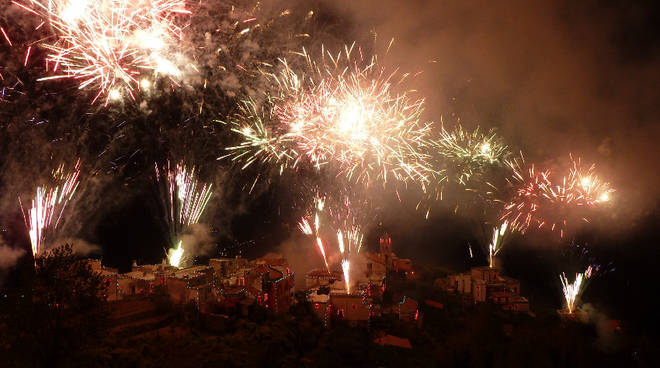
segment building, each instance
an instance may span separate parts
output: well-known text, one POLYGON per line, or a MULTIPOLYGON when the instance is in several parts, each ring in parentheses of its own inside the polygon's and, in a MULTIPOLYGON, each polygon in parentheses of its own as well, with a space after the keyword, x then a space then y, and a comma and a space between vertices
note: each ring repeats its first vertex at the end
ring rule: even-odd
POLYGON ((305 274, 305 284, 307 289, 329 288, 330 289, 345 289, 343 278, 343 273, 339 271, 335 271, 329 272, 324 269, 314 269, 305 274))
POLYGON ((130 272, 119 274, 116 269, 110 269, 102 266, 100 260, 88 260, 92 269, 103 276, 105 288, 103 294, 107 301, 117 300, 137 296, 145 296, 153 293, 157 287, 162 287, 174 303, 183 304, 193 301, 199 308, 212 300, 220 302, 224 299, 236 300, 242 304, 250 304, 257 303, 276 313, 287 312, 294 299, 294 274, 290 271, 286 259, 277 255, 250 261, 239 257, 210 259, 209 266, 199 265, 183 268, 173 267, 164 261, 160 264, 150 265, 139 265, 134 261, 130 272))
POLYGON ((199 265, 186 268, 178 269, 172 267, 162 268, 154 273, 158 278, 159 284, 163 286, 174 303, 183 304, 193 301, 199 306, 203 305, 210 299, 214 277, 214 269, 209 266, 199 265))
POLYGON ((450 275, 445 281, 444 288, 449 291, 458 293, 470 297, 473 303, 490 302, 500 306, 505 310, 524 312, 529 312, 529 305, 528 300, 520 295, 520 284, 518 280, 505 276, 499 274, 499 269, 486 266, 480 267, 473 267, 470 271, 458 274, 450 275))
POLYGON ((229 277, 240 269, 246 267, 248 263, 248 260, 238 256, 234 258, 214 258, 209 260, 209 266, 213 268, 217 279, 220 279, 229 277))
POLYGON ((371 307, 371 301, 360 295, 341 293, 330 293, 329 300, 326 310, 327 313, 335 318, 342 319, 350 322, 353 324, 366 324, 372 316, 371 307))
POLYGON ((294 294, 294 274, 289 271, 288 266, 283 270, 278 267, 265 264, 259 264, 246 274, 247 284, 252 287, 251 290, 256 290, 257 296, 257 302, 275 313, 287 313, 292 302, 294 294))
POLYGON ((101 260, 96 260, 90 259, 86 261, 90 267, 91 267, 92 271, 98 273, 102 278, 102 284, 105 289, 101 292, 101 296, 107 301, 114 301, 119 299, 118 289, 119 291, 118 274, 117 269, 107 267, 103 266, 101 260))
POLYGON ((213 293, 219 302, 229 299, 258 304, 276 313, 286 313, 293 302, 295 289, 294 273, 290 271, 287 260, 280 255, 270 254, 264 257, 251 261, 238 257, 234 258, 223 258, 211 259, 209 263, 214 272, 214 280, 212 284, 213 293))

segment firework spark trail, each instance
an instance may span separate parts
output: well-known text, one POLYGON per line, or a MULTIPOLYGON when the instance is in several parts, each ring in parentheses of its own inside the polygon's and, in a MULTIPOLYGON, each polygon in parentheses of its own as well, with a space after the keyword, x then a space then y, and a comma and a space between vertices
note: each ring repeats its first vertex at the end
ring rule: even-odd
POLYGON ((489 253, 489 265, 491 268, 494 267, 494 258, 501 250, 504 244, 504 239, 508 232, 514 229, 509 229, 507 221, 504 221, 500 227, 494 227, 492 239, 488 247, 489 253))
POLYGON ((6 41, 8 42, 9 46, 13 46, 13 44, 11 40, 5 31, 5 30, 1 25, 0 27, 0 31, 3 35, 6 41))
POLYGON ((348 259, 344 259, 341 263, 347 292, 347 294, 350 294, 350 262, 348 259))
POLYGON ((37 187, 35 196, 32 200, 31 207, 26 211, 20 198, 19 202, 29 234, 34 258, 38 256, 44 248, 45 234, 48 228, 57 229, 68 203, 72 198, 79 184, 80 166, 80 160, 78 160, 71 172, 65 172, 63 164, 52 172, 52 180, 58 184, 52 187, 46 185, 37 187))
POLYGON ((49 51, 46 61, 46 69, 55 73, 62 69, 61 73, 39 79, 44 80, 64 78, 71 78, 80 81, 79 89, 91 86, 99 89, 94 101, 104 94, 108 96, 107 103, 111 93, 115 95, 124 91, 134 98, 132 89, 138 86, 139 78, 147 72, 163 74, 173 78, 178 77, 181 72, 171 59, 173 47, 182 36, 182 28, 176 24, 176 16, 191 14, 185 7, 185 0, 149 0, 136 2, 129 0, 48 0, 13 0, 13 4, 39 17, 53 28, 55 35, 42 45, 49 51))
POLYGON ((582 273, 576 273, 576 277, 572 283, 568 281, 568 279, 564 272, 559 276, 561 281, 564 295, 568 311, 572 314, 574 312, 576 303, 584 289, 584 285, 583 281, 591 277, 592 273, 592 266, 588 266, 586 270, 582 273))
MULTIPOLYGON (((588 169, 584 170, 581 166, 581 159, 574 159, 572 155, 570 157, 571 167, 566 175, 553 182, 554 178, 550 170, 539 171, 533 163, 527 170, 526 175, 521 168, 521 162, 515 161, 507 162, 513 173, 513 180, 519 184, 513 199, 505 204, 501 219, 509 222, 523 233, 532 226, 540 228, 546 227, 553 231, 558 230, 562 238, 570 221, 569 216, 562 213, 570 213, 579 209, 595 207, 609 201, 611 195, 614 191, 607 182, 602 181, 595 173, 595 165, 591 165, 588 169)), ((582 220, 588 222, 587 217, 582 217, 582 220)))
POLYGON ((339 249, 342 258, 341 264, 344 275, 344 277, 347 293, 350 294, 350 259, 354 251, 358 253, 362 245, 363 235, 360 230, 359 226, 355 225, 353 227, 347 230, 343 231, 341 229, 337 230, 337 237, 339 249))
POLYGON ((333 218, 334 226, 336 229, 338 245, 342 260, 341 264, 344 276, 347 293, 350 294, 350 267, 351 259, 354 253, 359 253, 363 240, 363 234, 359 223, 358 212, 352 206, 350 199, 346 197, 338 208, 330 208, 330 214, 333 218))
MULTIPOLYGON (((324 194, 320 194, 317 189, 315 194, 313 208, 299 221, 298 226, 303 234, 314 237, 323 258, 326 269, 330 273, 326 247, 329 243, 323 240, 325 236, 329 236, 334 233, 344 275, 347 292, 350 293, 350 276, 349 271, 352 256, 360 251, 363 240, 363 235, 358 217, 358 211, 352 207, 349 197, 342 195, 328 197, 324 194)), ((366 202, 360 204, 366 206, 366 202)))
MULTIPOLYGON (((212 195, 212 184, 199 182, 195 167, 189 168, 181 161, 173 168, 168 160, 167 166, 164 170, 163 176, 157 164, 154 164, 156 175, 156 180, 163 183, 166 189, 167 204, 166 205, 170 227, 174 239, 178 238, 179 234, 188 226, 198 223, 212 195)), ((169 251, 180 251, 183 255, 183 250, 179 241, 179 247, 169 251)))
POLYGON ((319 231, 321 226, 320 218, 320 214, 324 211, 325 203, 325 198, 322 196, 317 194, 314 201, 313 222, 314 227, 313 229, 306 217, 301 218, 299 224, 299 228, 303 234, 315 237, 315 242, 321 253, 324 261, 325 266, 327 271, 330 272, 324 245, 319 231))
MULTIPOLYGON (((277 91, 266 96, 266 102, 261 105, 252 100, 244 101, 242 108, 229 122, 241 140, 240 144, 227 148, 229 158, 242 163, 244 168, 255 162, 279 165, 280 171, 306 164, 319 169, 329 165, 353 182, 369 183, 375 181, 386 182, 391 178, 406 182, 429 182, 430 168, 426 166, 422 150, 432 125, 419 122, 424 100, 411 100, 406 93, 394 94, 394 85, 399 83, 396 72, 389 73, 377 63, 377 58, 365 60, 360 49, 351 44, 335 56, 323 49, 318 61, 304 50, 298 54, 305 61, 300 69, 292 67, 289 61, 280 59, 280 72, 265 73, 277 87, 277 91), (353 58, 353 53, 361 56, 353 58)), ((402 75, 401 82, 408 75, 402 75)))

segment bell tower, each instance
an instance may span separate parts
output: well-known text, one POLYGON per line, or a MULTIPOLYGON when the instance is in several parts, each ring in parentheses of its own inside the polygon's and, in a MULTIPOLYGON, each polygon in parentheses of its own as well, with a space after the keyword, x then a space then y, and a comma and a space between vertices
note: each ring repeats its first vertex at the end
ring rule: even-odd
POLYGON ((380 256, 383 257, 384 264, 387 271, 391 270, 393 265, 392 248, 392 242, 390 237, 386 232, 380 238, 379 244, 380 256))
POLYGON ((384 255, 388 255, 391 254, 392 250, 391 240, 390 236, 386 233, 384 233, 380 238, 379 247, 380 253, 384 255))

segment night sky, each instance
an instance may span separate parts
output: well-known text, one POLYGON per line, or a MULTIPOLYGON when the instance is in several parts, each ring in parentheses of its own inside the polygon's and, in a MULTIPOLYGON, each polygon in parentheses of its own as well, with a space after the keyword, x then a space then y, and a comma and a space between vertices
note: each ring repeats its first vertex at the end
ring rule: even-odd
MULTIPOLYGON (((561 307, 561 290, 557 275, 571 262, 580 263, 570 251, 570 243, 588 246, 590 255, 609 271, 592 281, 583 298, 603 314, 629 322, 633 327, 655 335, 660 329, 658 289, 653 272, 660 267, 660 171, 657 163, 660 153, 660 8, 655 1, 452 1, 277 1, 263 9, 263 14, 275 14, 287 7, 292 9, 291 24, 272 29, 277 35, 256 34, 252 40, 261 46, 252 56, 274 61, 282 49, 339 45, 352 41, 384 48, 393 37, 394 45, 383 62, 404 72, 420 73, 412 83, 426 102, 424 118, 450 126, 459 122, 466 127, 496 128, 511 149, 524 151, 527 160, 551 168, 572 153, 598 165, 598 172, 616 188, 611 206, 564 239, 538 230, 515 236, 502 252, 500 263, 505 273, 520 279, 532 306, 561 307), (308 32, 311 37, 298 41, 289 34, 308 32), (314 21, 301 23, 310 8, 314 10, 314 21)), ((26 46, 40 38, 32 19, 0 0, 0 24, 12 36, 13 47, 0 37, 1 87, 16 86, 0 105, 0 254, 7 260, 16 249, 29 250, 29 243, 16 197, 30 192, 55 163, 82 157, 84 182, 58 236, 72 241, 92 256, 102 257, 106 265, 127 271, 133 258, 145 263, 159 262, 169 244, 161 196, 154 182, 153 163, 179 156, 196 163, 203 179, 214 183, 216 192, 203 219, 208 239, 198 260, 221 255, 254 257, 278 251, 300 264, 299 275, 323 262, 296 227, 301 214, 299 179, 264 171, 264 177, 250 194, 249 190, 258 168, 243 171, 218 158, 232 139, 225 126, 214 121, 232 114, 238 97, 260 87, 245 77, 202 90, 198 86, 173 90, 164 84, 150 100, 108 105, 89 103, 91 94, 77 89, 74 81, 41 82, 43 50, 34 48, 31 65, 23 66, 26 46), (196 109, 200 100, 206 101, 202 113, 196 109)), ((382 232, 391 235, 396 253, 426 267, 440 266, 459 271, 487 262, 482 248, 490 232, 469 207, 456 211, 452 198, 436 204, 427 221, 415 208, 414 193, 400 202, 393 196, 378 196, 377 214, 365 237, 372 247, 382 232), (468 242, 474 250, 474 258, 469 257, 468 242)), ((12 280, 10 261, 2 261, 2 281, 12 280)), ((206 72, 209 78, 227 78, 212 69, 206 72)), ((197 27, 212 29, 214 25, 201 24, 197 27)), ((27 256, 17 262, 30 264, 27 256)))

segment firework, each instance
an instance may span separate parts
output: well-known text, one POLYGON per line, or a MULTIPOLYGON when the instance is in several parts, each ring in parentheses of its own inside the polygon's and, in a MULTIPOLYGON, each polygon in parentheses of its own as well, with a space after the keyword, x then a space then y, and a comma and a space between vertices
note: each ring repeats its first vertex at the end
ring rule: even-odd
POLYGON ((572 314, 574 312, 576 303, 584 289, 584 280, 590 278, 592 274, 592 266, 588 266, 586 270, 582 273, 577 273, 575 278, 573 282, 569 282, 564 272, 559 276, 562 284, 563 292, 567 307, 568 311, 572 314))
MULTIPOLYGON (((505 163, 510 153, 502 138, 497 135, 494 129, 484 132, 478 127, 471 131, 464 129, 460 124, 451 130, 447 130, 443 125, 438 133, 428 140, 425 159, 429 162, 425 165, 433 169, 427 170, 429 182, 422 185, 424 195, 417 205, 417 210, 424 211, 427 219, 433 203, 444 199, 444 192, 448 187, 459 191, 452 191, 453 197, 462 196, 461 192, 469 192, 471 198, 479 198, 479 204, 497 202, 496 194, 498 190, 496 180, 502 176, 501 169, 506 168, 505 163)), ((457 210, 460 203, 465 205, 466 201, 456 198, 457 210)))
POLYGON ((360 230, 359 226, 353 226, 352 228, 344 232, 341 229, 337 231, 338 246, 342 258, 341 265, 344 277, 347 293, 350 293, 350 258, 353 252, 359 252, 362 244, 363 236, 360 230))
MULTIPOLYGON (((348 195, 336 195, 343 200, 338 201, 333 197, 329 198, 324 194, 320 194, 317 189, 314 199, 314 204, 311 211, 299 221, 298 226, 301 232, 314 238, 323 258, 326 269, 330 272, 327 254, 327 244, 334 244, 334 242, 324 242, 324 237, 334 233, 337 247, 341 260, 341 266, 344 273, 347 292, 350 292, 349 270, 352 256, 361 250, 363 236, 358 215, 361 212, 352 206, 348 195)), ((360 202, 360 210, 367 206, 365 202, 360 202)))
POLYGON ((481 132, 478 127, 471 132, 464 129, 461 125, 457 125, 454 130, 449 131, 442 127, 438 138, 433 139, 430 147, 439 162, 438 166, 443 168, 441 179, 457 183, 461 185, 466 185, 476 177, 481 177, 491 166, 501 166, 510 154, 507 147, 493 129, 486 133, 481 132))
POLYGON ((168 253, 168 260, 170 265, 175 267, 179 267, 180 266, 184 251, 182 247, 182 242, 183 241, 179 240, 176 248, 170 249, 168 253))
POLYGON ((347 293, 350 294, 350 261, 346 259, 344 259, 341 264, 345 282, 347 293))
POLYGON ((313 230, 306 217, 303 217, 299 223, 299 228, 303 234, 315 237, 315 242, 321 253, 324 261, 325 266, 327 271, 330 272, 324 245, 319 231, 321 227, 320 216, 324 210, 325 204, 325 198, 317 194, 314 201, 314 205, 313 216, 314 220, 313 222, 314 226, 313 230))
MULTIPOLYGON (((581 168, 581 159, 575 159, 570 155, 571 167, 566 175, 559 177, 556 181, 550 170, 539 170, 533 164, 528 168, 526 173, 520 169, 521 163, 517 161, 507 162, 512 170, 514 181, 519 184, 513 199, 504 205, 504 212, 500 219, 509 221, 512 225, 524 233, 529 227, 548 228, 553 231, 558 230, 562 238, 572 217, 571 215, 581 209, 595 207, 609 201, 614 190, 607 183, 602 181, 595 173, 595 165, 591 165, 587 171, 581 168)), ((581 217, 582 220, 588 222, 587 217, 581 217)))
POLYGON ((107 102, 111 93, 115 96, 125 93, 133 97, 133 89, 138 86, 139 80, 148 73, 162 74, 174 78, 179 77, 181 73, 174 60, 173 46, 182 38, 182 29, 175 20, 178 15, 191 14, 185 7, 185 0, 146 0, 142 1, 120 0, 23 0, 19 1, 15 0, 14 4, 39 17, 54 30, 55 35, 47 40, 43 45, 48 51, 46 62, 47 70, 55 74, 40 80, 64 78, 72 78, 79 81, 79 88, 93 87, 99 89, 93 101, 104 95, 108 95, 107 102))
POLYGON ((78 160, 71 172, 65 172, 63 164, 51 173, 53 181, 58 184, 52 187, 46 185, 37 187, 35 196, 32 200, 30 208, 25 210, 19 196, 19 201, 24 217, 30 238, 33 256, 35 257, 40 254, 44 246, 44 237, 48 228, 57 229, 67 205, 72 198, 79 184, 80 166, 80 160, 78 160))
POLYGON ((504 244, 504 239, 507 234, 514 229, 509 229, 507 221, 504 221, 500 227, 494 227, 493 232, 492 239, 488 247, 489 253, 489 265, 491 268, 494 267, 494 258, 501 250, 504 244))
POLYGON ((576 202, 580 205, 590 206, 605 203, 610 201, 611 195, 614 191, 607 182, 602 181, 595 173, 596 164, 592 164, 588 169, 583 169, 581 165, 581 158, 574 159, 571 154, 572 167, 567 178, 568 185, 568 189, 563 191, 568 193, 560 197, 567 202, 576 202))
POLYGON ((1 32, 3 36, 6 41, 9 45, 9 46, 13 46, 13 44, 11 40, 7 34, 5 30, 1 25, 0 28, 0 34, 1 32))
MULTIPOLYGON (((212 195, 212 184, 208 183, 200 183, 198 179, 195 167, 189 168, 182 161, 172 168, 169 161, 163 173, 164 176, 161 175, 161 169, 155 163, 156 180, 165 187, 166 204, 167 212, 172 238, 176 239, 185 228, 191 225, 198 223, 212 195)), ((183 253, 183 249, 179 240, 179 246, 172 251, 183 253)), ((179 256, 179 263, 182 256, 179 256)))
POLYGON ((243 168, 257 161, 280 166, 280 171, 305 164, 318 169, 329 166, 353 182, 369 183, 373 181, 387 182, 391 178, 407 182, 411 181, 428 182, 429 168, 425 166, 421 147, 425 144, 431 125, 419 122, 424 100, 413 100, 405 93, 394 93, 394 85, 399 83, 396 73, 388 73, 378 63, 376 58, 365 60, 360 49, 351 44, 335 56, 322 50, 320 58, 315 59, 304 50, 297 54, 303 61, 303 66, 296 68, 288 60, 280 59, 280 71, 266 74, 277 87, 276 91, 268 95, 265 102, 258 104, 252 100, 245 101, 242 108, 229 122, 241 140, 239 144, 228 148, 228 156, 243 163, 243 168))

